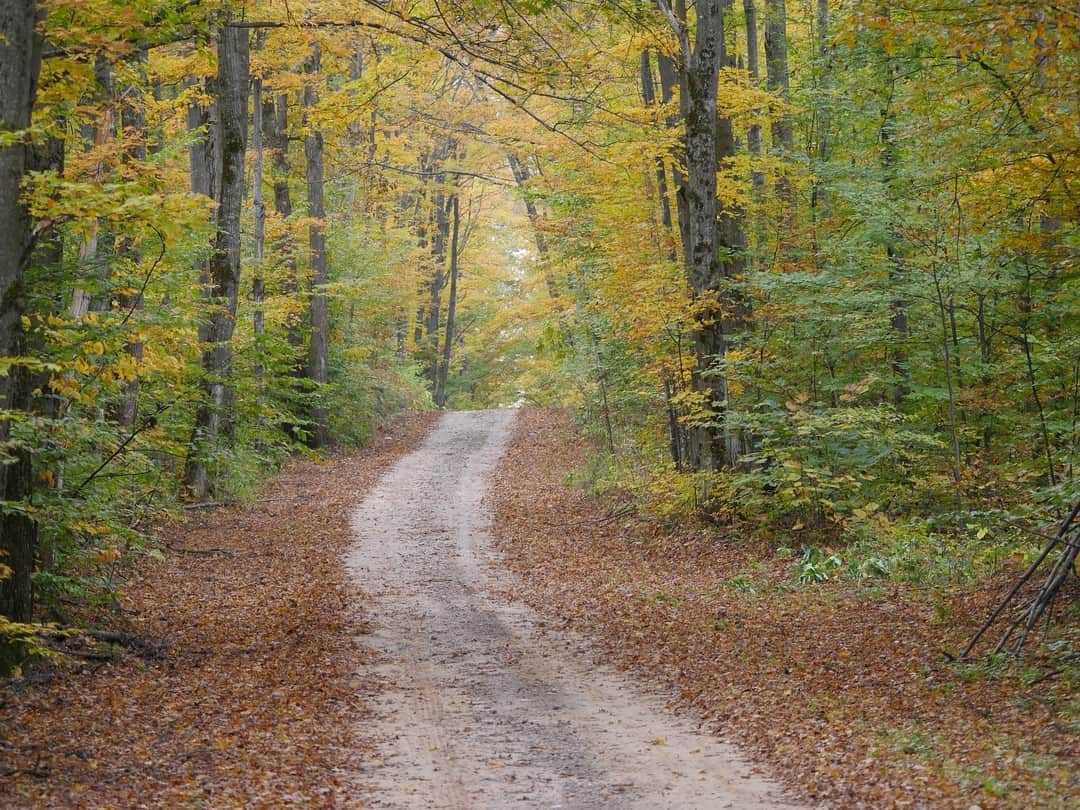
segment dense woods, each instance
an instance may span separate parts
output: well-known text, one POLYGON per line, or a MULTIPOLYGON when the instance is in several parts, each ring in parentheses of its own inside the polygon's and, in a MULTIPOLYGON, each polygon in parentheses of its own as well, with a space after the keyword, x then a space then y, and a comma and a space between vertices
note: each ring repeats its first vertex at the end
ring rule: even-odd
POLYGON ((1072 8, 1039 2, 798 2, 458 3, 7 0, 0 9, 0 341, 3 400, 0 631, 13 662, 35 643, 36 620, 68 622, 73 603, 114 598, 132 561, 155 552, 152 529, 187 505, 241 499, 290 454, 365 441, 377 424, 402 410, 532 404, 572 406, 598 448, 582 479, 668 521, 706 520, 755 537, 765 554, 787 553, 802 585, 843 576, 974 586, 1002 568, 1035 561, 1043 539, 1031 533, 1061 520, 1080 496, 1074 470, 1080 433, 1080 289, 1077 267, 1080 18, 1072 8))
MULTIPOLYGON (((248 499, 292 456, 320 461, 335 447, 364 444, 401 412, 535 405, 567 408, 588 449, 569 440, 564 416, 534 411, 513 443, 499 514, 511 563, 528 576, 533 600, 602 635, 626 662, 676 686, 685 703, 728 717, 821 797, 889 805, 917 782, 927 800, 1008 804, 1011 778, 1024 806, 1069 806, 1077 732, 1080 385, 1080 16, 1073 5, 1024 0, 628 0, 624 2, 323 0, 1 0, 0 30, 0 674, 18 676, 57 659, 74 627, 103 624, 91 638, 132 640, 107 626, 132 604, 165 627, 145 593, 131 602, 124 588, 155 560, 166 594, 186 593, 181 570, 223 593, 233 565, 258 584, 213 644, 273 651, 264 668, 299 671, 297 689, 321 677, 323 649, 343 649, 345 584, 336 556, 307 569, 321 548, 341 554, 348 505, 327 474, 307 486, 322 524, 267 569, 251 557, 278 532, 303 533, 302 518, 265 511, 238 546, 169 550, 167 525, 248 499), (306 622, 318 628, 309 667, 278 643, 306 622), (274 625, 246 632, 275 597, 274 625), (565 465, 576 492, 544 478, 565 465)), ((338 662, 323 702, 346 712, 350 668, 338 662)), ((200 601, 189 596, 182 643, 198 647, 200 601)), ((246 768, 273 754, 268 718, 246 768)), ((303 749, 331 762, 310 716, 303 749)), ((212 682, 232 688, 232 660, 216 659, 212 682)), ((38 780, 33 763, 0 775, 38 780)), ((417 425, 397 437, 405 448, 421 441, 417 425)), ((381 471, 398 450, 376 446, 381 471)), ((46 712, 51 730, 69 715, 46 712)))

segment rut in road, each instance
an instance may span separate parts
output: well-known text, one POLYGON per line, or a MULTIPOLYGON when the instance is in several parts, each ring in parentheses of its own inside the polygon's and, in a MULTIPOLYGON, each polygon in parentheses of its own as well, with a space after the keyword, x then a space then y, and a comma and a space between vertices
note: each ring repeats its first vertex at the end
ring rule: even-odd
POLYGON ((531 610, 495 595, 504 576, 491 543, 491 516, 483 501, 514 422, 514 410, 447 413, 421 447, 398 462, 353 513, 354 542, 347 565, 356 586, 373 597, 372 634, 364 639, 378 651, 374 730, 383 757, 357 776, 372 793, 372 806, 400 808, 676 808, 782 808, 778 787, 756 775, 732 747, 666 712, 660 699, 642 692, 616 671, 596 664, 581 637, 545 629, 543 620, 531 610))

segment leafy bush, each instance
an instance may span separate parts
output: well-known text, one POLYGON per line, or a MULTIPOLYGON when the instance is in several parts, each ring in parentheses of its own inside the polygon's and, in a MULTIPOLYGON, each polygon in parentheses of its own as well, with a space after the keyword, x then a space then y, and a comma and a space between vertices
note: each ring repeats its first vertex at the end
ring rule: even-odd
POLYGON ((802 584, 812 584, 824 582, 834 577, 844 565, 843 559, 835 554, 824 552, 818 548, 813 546, 806 549, 802 556, 795 566, 795 571, 798 581, 802 584))
POLYGON ((781 524, 842 532, 849 521, 864 521, 886 505, 895 509, 907 499, 907 470, 913 470, 921 452, 939 446, 936 439, 906 428, 904 417, 891 406, 819 408, 789 401, 784 407, 769 399, 752 413, 738 415, 739 425, 759 439, 757 451, 744 457, 748 471, 731 476, 732 500, 746 514, 758 512, 781 524))

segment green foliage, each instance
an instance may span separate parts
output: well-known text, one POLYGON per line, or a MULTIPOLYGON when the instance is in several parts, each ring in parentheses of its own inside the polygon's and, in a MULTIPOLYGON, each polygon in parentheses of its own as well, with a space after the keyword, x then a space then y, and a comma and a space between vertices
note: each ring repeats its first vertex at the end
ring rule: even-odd
POLYGON ((14 622, 0 615, 0 677, 17 677, 25 666, 34 659, 46 659, 59 660, 61 656, 45 643, 45 636, 56 636, 64 633, 51 625, 14 622))
POLYGON ((794 570, 800 584, 815 584, 824 582, 834 577, 844 565, 843 559, 837 555, 821 550, 813 545, 805 550, 801 558, 795 565, 794 570))

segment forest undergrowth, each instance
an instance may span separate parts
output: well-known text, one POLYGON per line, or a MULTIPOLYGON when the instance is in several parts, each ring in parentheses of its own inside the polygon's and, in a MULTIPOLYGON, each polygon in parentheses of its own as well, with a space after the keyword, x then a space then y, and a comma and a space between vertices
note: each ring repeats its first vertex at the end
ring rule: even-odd
POLYGON ((391 464, 418 444, 434 421, 428 414, 399 420, 377 434, 367 449, 318 461, 295 459, 250 504, 193 513, 186 521, 161 532, 162 559, 143 558, 120 597, 121 610, 105 608, 80 619, 129 643, 119 647, 84 637, 68 641, 66 663, 39 665, 0 689, 0 806, 46 808, 363 806, 346 778, 349 767, 371 747, 361 736, 364 686, 353 667, 364 658, 352 639, 362 631, 363 595, 350 594, 340 557, 349 541, 350 510, 391 464))
MULTIPOLYGON (((1020 563, 1004 562, 995 573, 957 587, 889 578, 806 577, 807 559, 744 533, 683 521, 679 526, 631 511, 615 496, 595 497, 568 483, 596 448, 576 435, 568 413, 527 409, 500 469, 495 497, 497 533, 511 567, 520 575, 517 596, 596 639, 603 654, 669 692, 676 705, 761 756, 800 795, 833 807, 1066 808, 1080 802, 1080 783, 1074 766, 1080 755, 1080 708, 1075 697, 1080 667, 1056 654, 1048 638, 1021 661, 987 657, 959 663, 955 657, 1017 574, 1020 563)), ((1076 635, 1076 613, 1058 616, 1057 639, 1076 635)), ((843 554, 823 554, 817 564, 826 568, 843 554)))

